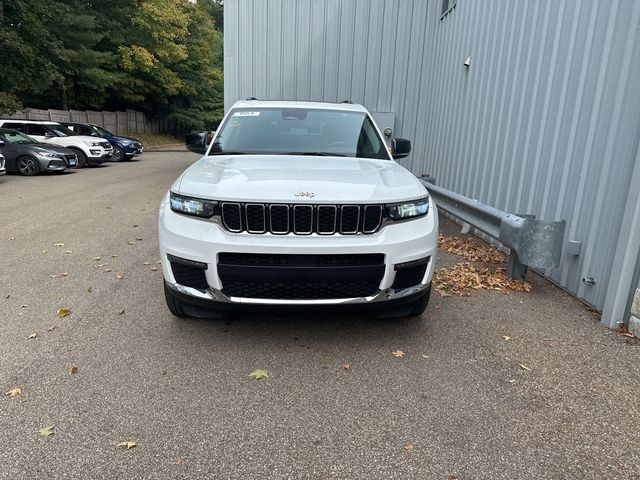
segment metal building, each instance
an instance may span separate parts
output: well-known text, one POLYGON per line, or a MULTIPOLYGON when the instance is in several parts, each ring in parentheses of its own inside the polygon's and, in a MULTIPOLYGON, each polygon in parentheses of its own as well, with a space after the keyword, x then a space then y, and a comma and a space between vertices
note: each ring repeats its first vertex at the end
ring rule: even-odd
POLYGON ((568 220, 561 268, 541 272, 603 313, 603 320, 609 327, 628 320, 632 295, 639 283, 640 254, 640 1, 634 0, 331 0, 225 0, 225 106, 244 98, 338 101, 346 99, 365 105, 383 126, 394 128, 394 136, 412 139, 414 151, 403 163, 417 175, 427 173, 436 178, 438 184, 508 212, 535 214, 543 220, 568 220))

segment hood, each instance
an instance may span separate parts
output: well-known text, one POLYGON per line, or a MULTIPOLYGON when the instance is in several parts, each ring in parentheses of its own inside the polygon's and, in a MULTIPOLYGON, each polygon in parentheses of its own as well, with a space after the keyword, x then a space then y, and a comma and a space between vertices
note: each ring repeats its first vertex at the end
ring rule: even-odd
POLYGON ((21 145, 28 148, 36 152, 52 152, 60 154, 69 155, 73 155, 74 153, 73 151, 65 147, 49 144, 41 143, 36 144, 21 145))
POLYGON ((138 139, 134 138, 115 135, 111 135, 113 136, 108 136, 102 137, 110 141, 128 143, 132 142, 136 142, 141 143, 138 139))
POLYGON ((426 190, 415 176, 395 162, 390 160, 361 159, 338 157, 321 157, 278 155, 221 156, 204 157, 187 169, 174 185, 174 191, 182 195, 210 199, 248 202, 291 203, 388 203, 413 199, 426 194, 426 190))

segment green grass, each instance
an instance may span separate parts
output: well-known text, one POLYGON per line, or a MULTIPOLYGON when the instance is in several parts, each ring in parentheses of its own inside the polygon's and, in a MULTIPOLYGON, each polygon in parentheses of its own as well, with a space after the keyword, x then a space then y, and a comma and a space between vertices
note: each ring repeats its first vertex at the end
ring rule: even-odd
POLYGON ((128 132, 125 136, 136 138, 142 141, 144 147, 150 147, 166 145, 177 144, 184 144, 185 142, 184 137, 176 137, 169 134, 157 134, 134 132, 128 132))

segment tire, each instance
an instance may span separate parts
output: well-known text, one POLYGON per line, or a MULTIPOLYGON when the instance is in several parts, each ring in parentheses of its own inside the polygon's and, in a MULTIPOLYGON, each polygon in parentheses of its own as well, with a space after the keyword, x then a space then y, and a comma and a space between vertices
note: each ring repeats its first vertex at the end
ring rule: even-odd
POLYGON ((77 161, 76 168, 80 169, 86 167, 88 162, 87 163, 87 158, 83 151, 82 151, 78 149, 72 149, 74 153, 75 153, 77 157, 77 161))
POLYGON ((423 296, 417 300, 413 303, 413 307, 409 316, 414 317, 418 317, 422 315, 426 309, 429 303, 431 291, 431 285, 429 285, 423 296))
POLYGON ((34 158, 30 156, 22 156, 17 159, 16 164, 16 168, 19 174, 25 176, 37 176, 40 172, 40 166, 38 161, 34 158))
POLYGON ((169 310, 175 317, 182 318, 216 319, 220 319, 231 318, 228 313, 219 312, 212 308, 206 308, 188 303, 178 298, 175 294, 172 289, 168 287, 165 282, 164 289, 166 304, 169 310))
POLYGON ((114 146, 113 156, 111 157, 111 161, 116 162, 120 162, 126 159, 125 153, 123 149, 122 148, 118 146, 114 146))
POLYGON ((429 285, 419 298, 408 304, 399 306, 383 308, 375 313, 375 316, 380 319, 416 318, 420 317, 423 314, 427 307, 430 299, 431 289, 431 285, 429 285))
POLYGON ((165 283, 164 290, 166 304, 170 312, 175 316, 181 318, 186 318, 189 316, 185 313, 183 302, 176 297, 169 287, 165 283))

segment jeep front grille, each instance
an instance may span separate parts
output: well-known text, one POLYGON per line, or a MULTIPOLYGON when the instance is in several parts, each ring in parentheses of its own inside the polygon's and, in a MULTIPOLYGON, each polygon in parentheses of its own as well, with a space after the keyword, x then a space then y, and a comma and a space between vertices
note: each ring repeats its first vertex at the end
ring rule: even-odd
POLYGON ((308 235, 314 233, 321 235, 343 234, 348 235, 361 233, 368 234, 376 233, 382 224, 383 216, 383 205, 349 205, 271 204, 222 202, 221 207, 222 224, 230 232, 246 232, 256 234, 268 233, 283 235, 291 233, 299 235, 308 235))

